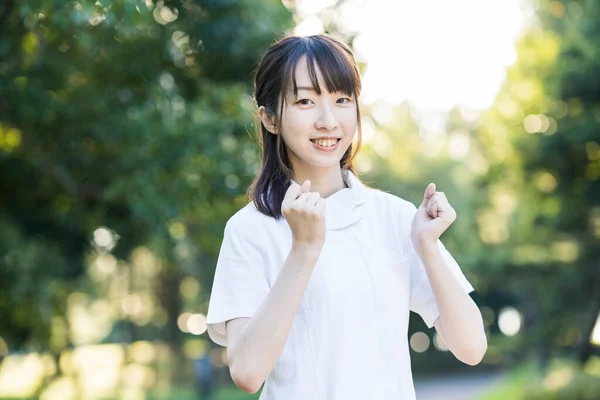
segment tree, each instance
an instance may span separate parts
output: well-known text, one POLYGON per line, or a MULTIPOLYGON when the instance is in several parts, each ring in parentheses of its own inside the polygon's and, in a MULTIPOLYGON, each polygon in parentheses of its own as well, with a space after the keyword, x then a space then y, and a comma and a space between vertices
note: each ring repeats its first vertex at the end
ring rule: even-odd
POLYGON ((0 332, 14 348, 31 342, 46 347, 51 317, 62 313, 69 286, 84 271, 84 256, 91 251, 110 251, 124 260, 137 245, 159 242, 154 248, 165 261, 164 277, 171 297, 179 295, 173 288, 184 273, 212 279, 212 270, 204 260, 215 256, 226 215, 233 213, 256 165, 256 149, 248 134, 252 105, 250 75, 267 46, 291 24, 291 14, 279 1, 138 1, 134 0, 62 2, 51 0, 34 0, 24 3, 10 1, 0 4, 0 195, 2 230, 0 234, 0 250, 7 256, 0 258, 0 332), (182 262, 172 254, 177 241, 187 239, 200 258, 186 261, 196 267, 182 272, 182 262), (103 247, 92 234, 103 225, 114 242, 103 247), (182 237, 182 224, 191 237, 182 237))
POLYGON ((599 50, 597 44, 600 38, 599 5, 591 1, 542 1, 538 3, 538 23, 519 40, 517 62, 508 72, 507 79, 492 108, 484 117, 480 134, 490 165, 489 175, 485 178, 489 202, 483 211, 480 229, 493 220, 495 228, 482 237, 493 254, 503 253, 500 282, 508 282, 510 290, 521 300, 526 316, 528 338, 524 345, 539 345, 542 364, 552 355, 572 354, 583 364, 593 352, 590 342, 593 327, 600 312, 600 218, 598 212, 600 193, 600 153, 598 127, 600 120, 600 84, 597 78, 600 74, 599 50))

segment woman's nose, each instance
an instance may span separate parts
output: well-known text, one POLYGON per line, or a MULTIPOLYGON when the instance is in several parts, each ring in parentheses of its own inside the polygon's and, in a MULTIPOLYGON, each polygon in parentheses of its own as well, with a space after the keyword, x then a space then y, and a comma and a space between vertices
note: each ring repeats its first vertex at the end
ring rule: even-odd
POLYGON ((334 111, 328 106, 323 106, 320 111, 319 117, 315 124, 317 129, 321 129, 332 130, 336 128, 338 124, 334 111))

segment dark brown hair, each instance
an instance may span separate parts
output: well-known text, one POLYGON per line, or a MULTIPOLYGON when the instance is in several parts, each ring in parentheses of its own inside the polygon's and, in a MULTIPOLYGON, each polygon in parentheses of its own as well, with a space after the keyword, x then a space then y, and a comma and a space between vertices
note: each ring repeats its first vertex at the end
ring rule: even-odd
MULTIPOLYGON (((321 73, 328 92, 341 92, 349 96, 354 96, 357 106, 358 137, 356 149, 351 145, 340 160, 340 167, 354 172, 353 159, 360 147, 362 136, 358 99, 361 89, 359 70, 350 47, 342 41, 330 35, 323 34, 305 37, 287 36, 270 46, 258 65, 254 78, 254 99, 258 107, 264 106, 268 115, 274 120, 276 126, 280 128, 284 103, 290 89, 297 95, 297 86, 295 78, 295 69, 302 56, 306 56, 310 78, 313 86, 318 94, 322 93, 317 77, 316 66, 321 73)), ((259 142, 262 149, 260 170, 248 190, 247 195, 261 213, 278 219, 282 216, 281 206, 285 193, 291 184, 292 166, 289 160, 286 147, 280 134, 272 134, 260 123, 259 142)))

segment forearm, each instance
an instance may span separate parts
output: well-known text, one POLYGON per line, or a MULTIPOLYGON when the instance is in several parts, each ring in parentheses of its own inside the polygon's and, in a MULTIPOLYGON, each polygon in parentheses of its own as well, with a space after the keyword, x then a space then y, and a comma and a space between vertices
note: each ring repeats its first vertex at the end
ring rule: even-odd
POLYGON ((307 247, 293 247, 288 255, 278 276, 269 293, 257 311, 246 324, 230 350, 232 355, 230 368, 237 369, 236 373, 246 377, 257 389, 262 384, 277 362, 286 342, 302 298, 319 255, 320 251, 307 247))
POLYGON ((482 316, 478 307, 469 295, 465 291, 443 259, 439 248, 436 243, 425 247, 419 254, 424 265, 435 296, 439 311, 439 322, 446 344, 451 352, 461 361, 471 365, 479 363, 487 348, 487 341, 482 316))

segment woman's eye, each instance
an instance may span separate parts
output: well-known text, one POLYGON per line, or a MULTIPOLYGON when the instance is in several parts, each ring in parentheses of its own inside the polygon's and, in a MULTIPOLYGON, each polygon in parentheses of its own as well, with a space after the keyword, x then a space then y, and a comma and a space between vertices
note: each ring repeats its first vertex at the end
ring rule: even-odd
POLYGON ((341 98, 337 100, 339 101, 337 102, 341 102, 342 104, 346 104, 351 102, 352 100, 349 98, 341 98))
POLYGON ((312 100, 306 99, 302 99, 296 102, 298 103, 295 104, 306 105, 310 105, 311 101, 312 100))

